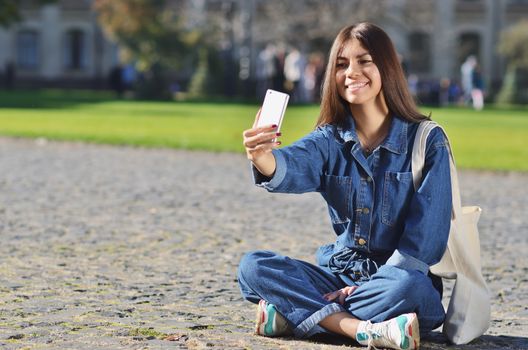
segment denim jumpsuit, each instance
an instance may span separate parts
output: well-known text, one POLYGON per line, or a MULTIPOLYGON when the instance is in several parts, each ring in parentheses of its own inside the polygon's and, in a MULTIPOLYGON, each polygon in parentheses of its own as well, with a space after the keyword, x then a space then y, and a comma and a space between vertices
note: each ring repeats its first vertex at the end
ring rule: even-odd
POLYGON ((433 129, 427 141, 425 163, 420 187, 414 191, 411 164, 413 142, 418 125, 393 115, 388 135, 382 144, 367 156, 363 152, 356 132, 353 118, 349 116, 344 126, 324 125, 288 147, 272 150, 276 160, 276 170, 272 178, 265 177, 253 168, 255 183, 271 192, 291 193, 320 192, 327 203, 331 222, 338 240, 318 248, 315 265, 267 251, 253 251, 243 256, 238 271, 238 280, 243 297, 256 304, 261 298, 276 306, 277 310, 289 321, 295 336, 301 338, 325 331, 317 324, 331 314, 346 311, 358 319, 379 322, 410 312, 417 312, 422 334, 442 325, 445 315, 441 302, 442 282, 428 273, 429 267, 440 260, 446 248, 449 231, 452 205, 447 140, 439 128, 433 129), (324 294, 348 286, 359 286, 346 300, 344 305, 323 299, 324 294))

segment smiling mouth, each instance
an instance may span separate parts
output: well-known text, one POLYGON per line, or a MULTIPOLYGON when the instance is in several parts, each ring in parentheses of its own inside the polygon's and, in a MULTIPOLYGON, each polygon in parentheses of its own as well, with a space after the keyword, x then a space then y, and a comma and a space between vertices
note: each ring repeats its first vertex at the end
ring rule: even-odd
POLYGON ((351 84, 345 85, 346 89, 353 90, 357 90, 368 85, 368 82, 356 82, 351 84))

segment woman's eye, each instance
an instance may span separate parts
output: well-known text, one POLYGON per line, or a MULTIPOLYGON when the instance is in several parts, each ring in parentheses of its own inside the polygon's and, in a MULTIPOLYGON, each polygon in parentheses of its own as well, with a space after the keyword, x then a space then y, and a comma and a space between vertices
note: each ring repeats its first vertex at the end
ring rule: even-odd
POLYGON ((359 63, 362 64, 367 64, 373 61, 369 60, 360 60, 359 63))
POLYGON ((341 69, 346 68, 347 66, 347 64, 343 63, 337 63, 336 66, 336 68, 341 69))

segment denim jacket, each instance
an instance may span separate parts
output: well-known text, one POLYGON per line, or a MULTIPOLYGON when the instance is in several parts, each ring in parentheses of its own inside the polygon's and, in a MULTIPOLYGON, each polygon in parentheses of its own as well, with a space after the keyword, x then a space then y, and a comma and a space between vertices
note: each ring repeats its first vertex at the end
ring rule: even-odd
POLYGON ((416 192, 413 186, 411 163, 413 142, 418 125, 393 116, 387 139, 368 156, 364 155, 356 132, 353 117, 348 118, 345 126, 328 125, 322 126, 298 141, 286 147, 272 150, 276 161, 276 170, 272 178, 265 177, 252 167, 255 183, 271 192, 294 193, 319 192, 327 203, 331 222, 338 241, 319 248, 317 258, 319 264, 328 267, 334 272, 349 275, 354 282, 374 273, 379 265, 387 264, 420 271, 427 274, 429 267, 440 260, 446 248, 449 231, 452 205, 448 148, 446 138, 439 128, 434 129, 427 140, 425 164, 423 169, 421 185, 416 192))

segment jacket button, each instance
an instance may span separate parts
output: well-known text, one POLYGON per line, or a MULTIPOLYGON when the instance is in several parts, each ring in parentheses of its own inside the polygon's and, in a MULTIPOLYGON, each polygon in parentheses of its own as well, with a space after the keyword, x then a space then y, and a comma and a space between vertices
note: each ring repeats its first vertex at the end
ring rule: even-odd
POLYGON ((360 245, 364 245, 366 244, 366 240, 362 238, 361 237, 358 241, 359 246, 360 245))
POLYGON ((370 212, 369 208, 363 208, 362 211, 363 214, 368 214, 370 212))

